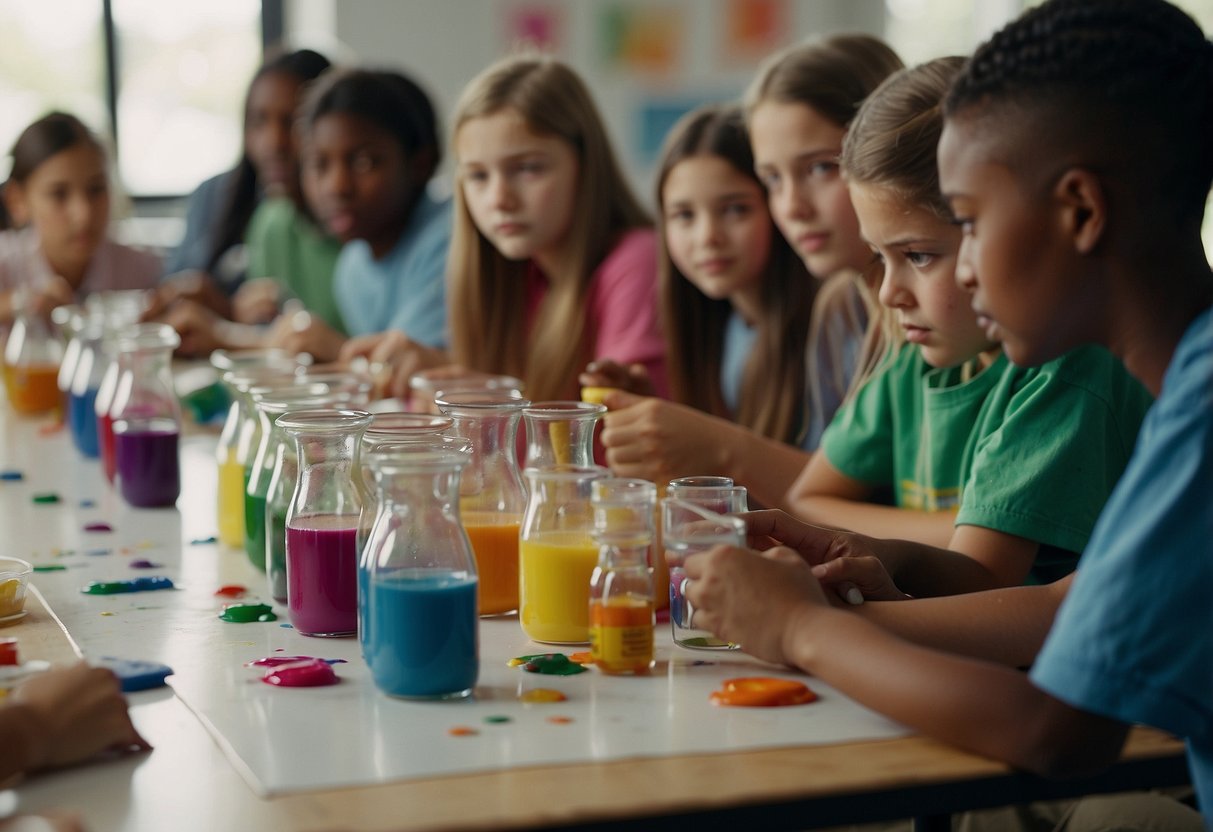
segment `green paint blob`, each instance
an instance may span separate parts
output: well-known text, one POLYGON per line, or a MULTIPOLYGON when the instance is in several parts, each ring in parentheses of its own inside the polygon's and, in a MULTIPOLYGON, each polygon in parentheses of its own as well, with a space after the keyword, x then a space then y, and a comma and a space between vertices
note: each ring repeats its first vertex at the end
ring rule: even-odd
POLYGON ((523 662, 522 667, 527 672, 545 675, 556 675, 563 676, 580 674, 587 671, 586 667, 570 660, 567 655, 559 653, 548 653, 517 657, 523 662))
POLYGON ((492 715, 484 718, 484 722, 490 724, 503 724, 512 722, 512 718, 510 716, 502 715, 492 715))
POLYGON ((257 604, 233 604, 225 606, 223 610, 218 616, 221 620, 231 623, 271 622, 277 620, 277 616, 273 612, 271 606, 263 603, 257 604))
POLYGON ((35 572, 66 571, 66 566, 59 564, 46 564, 44 565, 36 565, 32 567, 35 572))
POLYGON ((56 504, 62 501, 59 495, 54 493, 44 493, 42 494, 37 494, 32 497, 32 502, 36 504, 56 504))

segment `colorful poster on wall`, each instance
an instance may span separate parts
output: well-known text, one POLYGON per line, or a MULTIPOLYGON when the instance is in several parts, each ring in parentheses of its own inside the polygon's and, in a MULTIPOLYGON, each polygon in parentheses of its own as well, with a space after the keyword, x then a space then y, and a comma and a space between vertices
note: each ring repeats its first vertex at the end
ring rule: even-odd
POLYGON ((602 62, 608 68, 656 74, 668 73, 678 68, 682 58, 685 26, 681 9, 669 5, 629 3, 604 4, 599 10, 598 21, 600 50, 602 62))
POLYGON ((523 48, 531 49, 554 55, 562 54, 565 40, 565 23, 563 7, 554 3, 523 2, 505 6, 502 22, 503 41, 506 51, 513 51, 523 48))
POLYGON ((658 162, 663 143, 671 129, 683 115, 703 105, 727 102, 733 98, 730 93, 722 91, 718 94, 686 95, 675 97, 651 98, 640 103, 636 112, 635 155, 637 162, 650 167, 658 162))
POLYGON ((760 60, 776 50, 786 42, 791 28, 790 12, 787 0, 725 0, 721 25, 722 46, 720 53, 729 64, 750 63, 760 60))

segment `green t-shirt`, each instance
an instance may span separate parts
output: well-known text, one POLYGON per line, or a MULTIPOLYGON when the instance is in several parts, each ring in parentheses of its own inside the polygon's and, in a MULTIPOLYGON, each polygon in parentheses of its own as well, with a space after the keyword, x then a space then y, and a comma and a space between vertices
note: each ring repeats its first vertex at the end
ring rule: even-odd
POLYGON ((246 238, 249 259, 248 278, 270 277, 278 281, 287 295, 299 299, 307 309, 341 333, 346 334, 345 326, 333 294, 333 279, 336 261, 342 246, 340 242, 324 233, 299 211, 291 200, 284 198, 262 200, 251 218, 246 238))
POLYGON ((847 477, 876 486, 892 486, 898 507, 928 511, 957 510, 956 524, 977 525, 1038 542, 1041 546, 1029 580, 1046 582, 1072 571, 1104 504, 1128 462, 1142 420, 1153 398, 1108 351, 1095 347, 1082 347, 1037 368, 1017 368, 1002 353, 989 367, 965 381, 960 367, 936 369, 925 363, 917 346, 906 345, 841 408, 823 436, 822 448, 831 464, 847 477))

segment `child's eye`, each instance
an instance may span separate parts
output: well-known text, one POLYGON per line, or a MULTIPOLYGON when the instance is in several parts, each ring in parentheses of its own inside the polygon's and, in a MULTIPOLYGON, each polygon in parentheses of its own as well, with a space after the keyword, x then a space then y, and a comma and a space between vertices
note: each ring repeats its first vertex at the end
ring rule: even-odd
POLYGON ((368 173, 374 171, 377 166, 377 159, 369 153, 358 153, 353 157, 351 166, 354 171, 360 173, 368 173))
POLYGON ((951 221, 952 224, 959 227, 965 236, 971 235, 973 233, 974 221, 973 219, 959 216, 954 216, 951 221))
POLYGON ((769 171, 765 171, 758 174, 760 181, 769 192, 777 189, 780 181, 780 177, 778 173, 769 171))
POLYGON ((477 184, 482 184, 486 182, 488 178, 488 174, 484 171, 480 170, 465 170, 462 177, 464 181, 477 184))
POLYGON ((935 255, 924 252, 910 250, 904 252, 905 259, 913 266, 920 269, 928 267, 935 260, 935 255))
POLYGON ((693 217, 692 212, 688 209, 675 209, 667 213, 667 222, 684 224, 691 221, 693 217))
POLYGON ((826 178, 837 173, 839 169, 838 163, 833 161, 821 161, 813 163, 809 166, 808 171, 809 175, 815 178, 826 178))
POLYGON ((723 208, 723 213, 727 216, 738 218, 742 218, 750 215, 752 209, 749 204, 741 202, 727 203, 723 208))
POLYGON ((540 173, 546 170, 546 165, 539 161, 527 161, 519 164, 517 170, 522 173, 527 174, 535 174, 540 173))

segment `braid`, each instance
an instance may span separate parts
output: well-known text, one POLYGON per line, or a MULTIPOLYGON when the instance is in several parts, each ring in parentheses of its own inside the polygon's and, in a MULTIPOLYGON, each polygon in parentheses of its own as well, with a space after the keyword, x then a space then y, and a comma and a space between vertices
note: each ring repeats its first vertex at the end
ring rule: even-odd
POLYGON ((1203 206, 1213 175, 1213 46, 1190 16, 1163 0, 1049 0, 1007 25, 976 51, 950 90, 945 105, 946 116, 1007 104, 1028 115, 1044 114, 1092 146, 1112 138, 1171 189, 1170 201, 1186 210, 1203 206))

